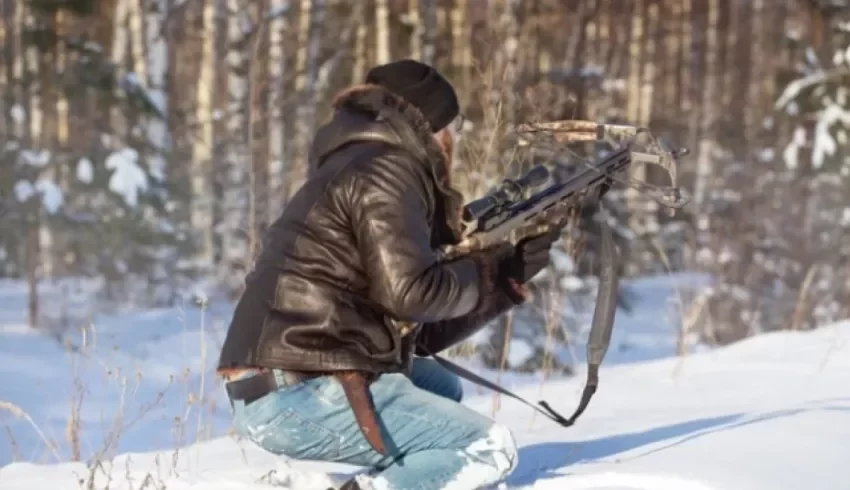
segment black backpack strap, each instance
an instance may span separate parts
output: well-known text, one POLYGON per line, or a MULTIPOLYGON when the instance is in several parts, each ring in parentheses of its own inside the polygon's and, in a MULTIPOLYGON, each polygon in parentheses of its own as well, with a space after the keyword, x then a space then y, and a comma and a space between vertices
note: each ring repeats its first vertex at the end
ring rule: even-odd
POLYGON ((471 382, 517 400, 564 427, 572 426, 587 407, 598 386, 599 369, 610 344, 616 311, 619 282, 617 271, 617 254, 609 226, 603 221, 601 227, 602 236, 601 259, 602 266, 594 313, 587 346, 587 358, 588 366, 587 377, 578 407, 568 419, 557 412, 545 401, 540 401, 535 404, 504 388, 440 356, 424 350, 442 366, 451 372, 471 382))

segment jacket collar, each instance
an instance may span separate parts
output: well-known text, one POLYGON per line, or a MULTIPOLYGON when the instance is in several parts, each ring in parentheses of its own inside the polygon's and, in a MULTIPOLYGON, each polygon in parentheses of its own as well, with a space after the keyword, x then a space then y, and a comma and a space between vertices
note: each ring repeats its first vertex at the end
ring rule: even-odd
POLYGON ((442 208, 448 230, 452 235, 443 240, 456 243, 460 237, 461 226, 460 215, 464 197, 451 185, 449 167, 451 159, 437 142, 424 115, 415 107, 383 87, 375 85, 356 85, 338 93, 333 102, 334 118, 318 130, 310 150, 310 165, 316 169, 321 165, 326 156, 345 145, 358 141, 377 141, 403 148, 429 169, 437 189, 443 198, 443 202, 438 204, 438 208, 442 208))

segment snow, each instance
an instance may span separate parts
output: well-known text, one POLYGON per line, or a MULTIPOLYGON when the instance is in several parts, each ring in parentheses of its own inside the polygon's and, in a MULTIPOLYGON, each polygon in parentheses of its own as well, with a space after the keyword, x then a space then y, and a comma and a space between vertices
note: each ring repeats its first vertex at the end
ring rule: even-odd
MULTIPOLYGON (((801 78, 791 81, 785 88, 774 104, 776 110, 784 109, 789 115, 798 115, 800 106, 795 102, 807 92, 812 97, 818 97, 821 107, 816 114, 816 122, 812 136, 811 147, 811 157, 812 167, 816 169, 822 168, 827 158, 836 154, 839 147, 845 145, 847 140, 847 129, 850 125, 850 112, 847 108, 848 91, 846 87, 841 85, 841 79, 847 75, 845 64, 850 64, 850 46, 834 52, 832 61, 835 66, 825 70, 818 66, 818 61, 812 49, 808 48, 805 53, 809 67, 801 78), (838 83, 833 95, 828 87, 828 83, 838 83)), ((783 154, 787 168, 794 170, 798 167, 798 153, 808 142, 805 132, 798 127, 791 142, 787 145, 783 154)))
POLYGON ((522 339, 513 339, 508 350, 506 360, 509 366, 520 366, 536 353, 536 349, 529 341, 522 339))
POLYGON ((815 126, 815 130, 812 157, 812 163, 814 168, 818 168, 822 167, 825 157, 834 155, 838 148, 838 145, 830 132, 834 125, 839 124, 845 127, 850 127, 850 111, 836 104, 830 104, 820 113, 815 126))
POLYGON ((83 157, 78 162, 76 169, 76 176, 79 181, 88 184, 92 182, 94 174, 94 168, 92 163, 90 159, 83 157))
MULTIPOLYGON (((507 482, 507 488, 545 490, 765 490, 807 488, 847 490, 846 469, 850 449, 850 321, 807 332, 777 332, 754 337, 724 348, 696 350, 683 357, 673 357, 676 331, 665 310, 684 278, 658 277, 626 282, 640 300, 631 316, 619 312, 616 336, 601 376, 600 389, 575 427, 562 428, 503 396, 496 419, 512 428, 520 446, 518 467, 507 482)), ((26 327, 26 287, 18 282, 0 281, 0 379, 0 429, 10 437, 0 437, 0 490, 107 488, 118 490, 150 488, 222 490, 276 488, 299 490, 323 490, 363 469, 340 464, 289 461, 264 452, 228 435, 229 409, 220 384, 210 376, 233 305, 207 297, 205 310, 187 304, 176 308, 98 316, 82 334, 67 335, 67 347, 26 327), (123 427, 121 434, 97 465, 71 461, 67 422, 79 402, 80 454, 86 460, 99 453, 115 427, 123 427), (32 423, 9 410, 14 405, 31 417, 32 423), (53 450, 45 448, 42 439, 57 441, 53 450)), ((538 375, 502 375, 501 382, 532 400, 546 399, 565 414, 575 408, 583 383, 583 372, 576 377, 541 380, 538 375)), ((492 395, 467 385, 467 405, 490 415, 493 404, 492 395)), ((46 285, 43 294, 48 300, 58 293, 46 285)))
POLYGON ((793 170, 799 168, 799 156, 800 150, 806 143, 806 134, 805 129, 801 127, 797 127, 794 131, 793 137, 783 151, 783 159, 788 169, 793 170))
POLYGON ((801 78, 794 80, 787 85, 774 104, 774 108, 778 110, 785 108, 787 109, 793 100, 799 97, 803 90, 817 85, 823 82, 827 77, 827 72, 823 71, 817 71, 801 78))
POLYGON ((29 200, 35 193, 35 189, 30 182, 25 180, 21 180, 16 183, 13 188, 16 198, 18 202, 25 202, 29 200))
POLYGON ((36 190, 42 195, 42 201, 44 206, 48 213, 55 214, 63 204, 64 198, 62 190, 58 187, 56 183, 51 180, 44 178, 37 180, 35 186, 36 190))
POLYGON ((41 196, 43 205, 46 211, 51 214, 55 214, 63 204, 64 198, 62 191, 53 181, 45 178, 39 178, 34 185, 30 182, 25 180, 17 181, 13 189, 17 200, 24 203, 37 194, 41 196))
POLYGON ((288 13, 291 8, 291 3, 287 2, 278 2, 277 1, 278 5, 273 7, 268 10, 264 16, 264 21, 270 21, 279 18, 284 17, 288 13))
POLYGON ((14 104, 10 110, 10 114, 12 118, 16 123, 21 124, 26 121, 27 115, 25 109, 19 104, 14 104))
POLYGON ((134 207, 138 204, 138 197, 140 192, 147 190, 148 186, 147 176, 139 165, 138 153, 133 148, 124 148, 110 154, 107 158, 105 164, 106 168, 113 171, 108 184, 110 190, 121 195, 129 206, 134 207))
POLYGON ((51 154, 48 150, 42 150, 37 152, 32 150, 22 150, 20 154, 22 163, 38 168, 43 168, 49 163, 51 154))

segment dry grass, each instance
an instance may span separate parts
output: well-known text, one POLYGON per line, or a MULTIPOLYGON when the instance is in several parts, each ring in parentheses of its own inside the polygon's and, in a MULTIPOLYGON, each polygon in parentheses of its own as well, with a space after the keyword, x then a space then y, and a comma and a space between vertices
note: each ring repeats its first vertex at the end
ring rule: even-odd
MULTIPOLYGON (((471 69, 478 86, 469 92, 477 96, 479 105, 484 108, 480 125, 464 135, 456 149, 458 160, 455 165, 454 176, 455 184, 468 200, 486 193, 489 187, 507 177, 515 176, 524 162, 518 161, 513 146, 506 143, 510 129, 516 124, 533 120, 544 120, 551 107, 552 98, 558 96, 557 89, 547 86, 520 94, 514 92, 514 62, 503 29, 493 29, 490 44, 495 47, 491 57, 484 57, 489 61, 475 64, 471 69), (518 120, 519 114, 531 114, 523 120, 518 120)), ((569 338, 566 327, 560 314, 560 308, 565 302, 564 294, 558 286, 558 280, 550 269, 551 284, 545 287, 535 287, 534 294, 540 295, 545 311, 540 312, 544 320, 541 326, 541 335, 546 334, 543 365, 543 379, 540 386, 541 390, 553 367, 553 352, 557 332, 569 338)), ((501 383, 503 374, 508 367, 515 315, 511 312, 499 321, 500 348, 496 377, 496 382, 501 383)), ((573 233, 567 233, 564 242, 565 252, 575 259, 580 252, 581 240, 573 233)), ((463 348, 452 350, 455 354, 469 356, 475 354, 475 346, 468 344, 463 348)), ((495 416, 501 406, 500 394, 493 392, 491 414, 495 416)), ((567 230, 575 230, 578 219, 574 219, 567 230)), ((503 16, 497 16, 493 21, 497 23, 507 21, 503 16)))
MULTIPOLYGON (((497 385, 502 383, 502 374, 505 370, 510 349, 512 329, 514 316, 514 311, 512 310, 507 313, 504 320, 505 324, 504 333, 502 341, 502 349, 500 355, 499 367, 496 380, 497 385)), ((500 393, 493 393, 491 416, 495 417, 500 408, 500 393)))
MULTIPOLYGON (((675 288, 675 298, 680 326, 677 332, 676 343, 676 352, 679 360, 672 376, 677 377, 680 373, 685 359, 688 353, 688 338, 697 322, 701 317, 705 309, 707 298, 706 294, 699 295, 697 301, 692 304, 686 311, 686 307, 681 288, 677 285, 675 288)), ((657 240, 652 240, 652 244, 661 260, 668 273, 672 272, 671 262, 666 251, 657 240)))
MULTIPOLYGON (((26 411, 11 402, 0 400, 0 410, 9 413, 14 417, 26 420, 27 422, 37 434, 41 440, 58 462, 63 460, 58 452, 55 444, 48 438, 40 427, 26 411)), ((15 440, 11 435, 11 430, 9 430, 10 436, 12 439, 12 444, 16 446, 15 440)))
POLYGON ((805 320, 805 316, 809 310, 809 291, 813 284, 813 282, 817 272, 818 266, 817 264, 812 264, 808 269, 801 286, 800 289, 789 329, 793 331, 799 330, 805 320))
MULTIPOLYGON (((86 473, 77 475, 79 487, 86 490, 108 490, 118 479, 125 480, 131 489, 164 490, 168 479, 178 475, 178 466, 187 444, 196 443, 213 436, 212 415, 215 410, 214 398, 207 394, 209 386, 205 369, 201 370, 197 378, 192 378, 192 371, 188 369, 177 375, 172 375, 166 384, 154 391, 148 399, 140 398, 145 379, 142 371, 127 373, 108 365, 99 354, 97 329, 92 325, 81 329, 79 346, 66 343, 66 357, 69 364, 72 386, 62 437, 51 437, 24 409, 10 401, 0 401, 0 413, 7 413, 15 418, 25 420, 36 434, 53 462, 71 461, 85 463, 86 473), (123 469, 116 468, 113 461, 125 436, 142 422, 168 408, 163 405, 166 395, 181 389, 185 407, 172 419, 176 445, 170 455, 160 454, 155 457, 156 471, 144 474, 138 482, 133 480, 130 457, 126 458, 123 469), (87 406, 96 403, 90 395, 98 378, 104 384, 98 389, 115 391, 116 407, 99 420, 104 436, 94 445, 86 432, 93 428, 85 415, 87 406), (186 437, 192 427, 196 436, 191 440, 186 437), (91 374, 103 373, 103 378, 91 374)), ((199 345, 203 367, 207 365, 209 350, 206 339, 207 327, 206 302, 202 306, 200 323, 201 341, 199 345)), ((23 459, 18 441, 9 424, 4 423, 6 435, 16 460, 23 459)), ((184 334, 189 332, 184 317, 184 334)))
MULTIPOLYGON (((527 120, 544 120, 551 105, 553 87, 544 87, 521 95, 513 93, 512 70, 503 68, 504 63, 510 65, 510 61, 495 55, 489 63, 475 65, 473 69, 478 86, 472 93, 477 94, 484 109, 479 126, 465 134, 456 148, 457 161, 454 169, 455 184, 468 200, 486 193, 489 187, 504 178, 515 176, 523 162, 518 161, 510 146, 506 144, 507 135, 511 127, 526 120, 517 120, 517 114, 531 114, 527 120)), ((534 288, 534 294, 539 296, 543 305, 541 335, 546 334, 544 351, 542 389, 553 368, 553 355, 557 334, 569 339, 568 329, 560 313, 565 301, 564 293, 558 285, 558 276, 550 270, 551 284, 534 288)), ((512 311, 499 320, 500 351, 498 355, 496 381, 501 384, 503 373, 507 370, 515 319, 512 311)), ((577 233, 578 213, 574 213, 563 242, 565 253, 575 259, 581 252, 582 240, 577 233)), ((475 355, 475 346, 467 343, 463 348, 453 349, 452 353, 461 356, 475 355)), ((499 393, 493 393, 492 398, 491 414, 495 416, 502 404, 499 393)), ((493 46, 500 46, 505 40, 494 34, 493 46)))

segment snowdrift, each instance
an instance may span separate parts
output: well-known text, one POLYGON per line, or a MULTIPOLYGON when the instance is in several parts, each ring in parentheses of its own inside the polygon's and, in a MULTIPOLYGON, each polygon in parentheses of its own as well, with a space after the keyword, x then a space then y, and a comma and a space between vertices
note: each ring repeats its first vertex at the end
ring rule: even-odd
MULTIPOLYGON (((850 458, 850 321, 807 332, 783 332, 761 335, 726 348, 696 352, 683 357, 660 357, 617 363, 603 369, 600 390, 576 427, 563 429, 511 400, 502 398, 495 418, 513 428, 521 447, 519 466, 506 485, 509 489, 654 490, 762 490, 791 489, 848 490, 846 466, 850 458)), ((228 411, 218 383, 202 372, 180 373, 178 366, 206 366, 215 357, 222 328, 209 316, 203 321, 195 315, 191 320, 205 327, 186 328, 187 318, 175 319, 172 311, 126 316, 126 325, 107 328, 97 335, 102 357, 90 360, 73 376, 65 351, 53 341, 35 340, 33 333, 12 323, 0 328, 0 352, 3 356, 0 398, 32 413, 32 421, 0 411, 0 428, 16 439, 0 437, 0 490, 71 489, 262 489, 322 490, 361 469, 343 465, 288 461, 264 453, 250 444, 227 436, 228 411), (85 380, 83 410, 79 411, 82 458, 96 456, 115 427, 127 428, 113 447, 124 454, 92 464, 63 462, 71 458, 66 447, 48 448, 43 439, 64 441, 69 411, 77 389, 68 380, 85 380), (210 399, 192 401, 192 394, 175 389, 159 396, 152 387, 167 384, 197 388, 210 399), (136 369, 142 372, 142 382, 134 382, 136 369), (127 380, 115 396, 122 375, 127 380), (174 413, 186 416, 176 424, 174 413), (115 423, 115 413, 127 414, 115 423), (204 434, 213 436, 196 443, 204 434)), ((540 380, 511 378, 507 384, 529 399, 547 399, 557 409, 568 413, 579 399, 583 378, 540 380)), ((489 415, 493 412, 494 396, 469 388, 467 404, 489 415)), ((637 330, 646 342, 646 325, 637 330)))

